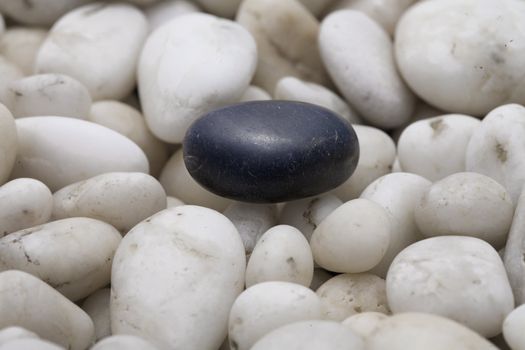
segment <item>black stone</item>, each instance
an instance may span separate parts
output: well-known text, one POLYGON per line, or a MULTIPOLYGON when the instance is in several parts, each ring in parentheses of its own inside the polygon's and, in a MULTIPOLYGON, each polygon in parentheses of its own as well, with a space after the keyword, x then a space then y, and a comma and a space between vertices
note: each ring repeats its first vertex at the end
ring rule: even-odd
POLYGON ((187 131, 183 144, 184 162, 191 176, 206 189, 221 196, 241 201, 264 203, 273 203, 298 199, 323 193, 343 183, 355 170, 359 156, 359 145, 355 132, 349 123, 334 113, 322 107, 306 103, 276 100, 247 102, 229 106, 209 112, 193 123, 187 131))

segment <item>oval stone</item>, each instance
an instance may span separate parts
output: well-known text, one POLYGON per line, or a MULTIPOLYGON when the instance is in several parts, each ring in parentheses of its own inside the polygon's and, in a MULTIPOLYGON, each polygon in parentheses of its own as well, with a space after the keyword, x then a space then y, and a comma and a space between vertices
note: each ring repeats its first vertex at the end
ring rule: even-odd
POLYGON ((312 196, 332 189, 344 182, 354 172, 359 156, 359 145, 355 132, 349 123, 334 113, 322 107, 306 103, 286 101, 254 101, 229 106, 209 112, 192 124, 185 136, 183 145, 185 165, 193 178, 205 188, 218 195, 242 201, 253 202, 280 202, 312 196))

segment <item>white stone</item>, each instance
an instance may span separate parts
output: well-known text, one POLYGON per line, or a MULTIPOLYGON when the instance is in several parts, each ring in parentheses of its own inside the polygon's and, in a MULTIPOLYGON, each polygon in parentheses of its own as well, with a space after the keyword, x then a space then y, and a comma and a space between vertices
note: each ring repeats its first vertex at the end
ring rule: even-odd
POLYGON ((54 343, 39 339, 18 339, 13 341, 12 341, 0 346, 0 350, 18 350, 22 349, 27 350, 65 350, 65 348, 54 343))
POLYGON ((10 82, 6 92, 6 103, 15 118, 46 115, 70 117, 82 119, 86 119, 88 115, 92 100, 88 90, 78 81, 66 75, 49 73, 34 75, 10 82))
POLYGON ((330 78, 326 72, 318 50, 317 38, 319 30, 319 24, 316 18, 297 0, 244 0, 237 13, 237 21, 249 30, 257 43, 258 55, 257 70, 254 77, 253 83, 271 93, 280 79, 287 76, 291 76, 327 86, 331 86, 330 78))
POLYGON ((0 12, 12 18, 17 21, 28 25, 47 26, 51 25, 60 17, 67 12, 82 4, 87 2, 90 0, 67 0, 23 1, 2 0, 0 3, 0 12))
POLYGON ((314 267, 312 253, 308 242, 302 233, 292 226, 284 225, 278 225, 271 228, 262 235, 251 255, 248 261, 245 278, 247 288, 255 284, 268 281, 281 281, 294 283, 309 287, 312 281, 314 267))
POLYGON ((393 37, 397 22, 406 9, 413 4, 417 0, 340 0, 330 9, 333 11, 345 9, 349 9, 362 12, 378 23, 393 37))
POLYGON ((318 320, 293 323, 279 328, 271 332, 257 342, 250 350, 280 350, 284 349, 295 350, 317 350, 321 349, 326 350, 365 350, 365 344, 362 339, 344 326, 338 323, 334 322, 318 320))
POLYGON ((18 143, 17 128, 13 117, 9 110, 4 105, 0 103, 0 185, 4 184, 8 180, 14 165, 18 148, 18 143))
POLYGON ((173 143, 181 143, 187 129, 193 121, 212 109, 238 101, 250 83, 256 67, 257 53, 255 42, 249 33, 236 22, 201 13, 194 13, 176 18, 158 29, 148 37, 141 54, 138 70, 139 91, 144 114, 149 127, 156 136, 165 141, 173 143))
POLYGON ((93 322, 95 331, 95 341, 99 341, 101 339, 111 335, 110 314, 109 306, 110 300, 110 288, 102 288, 88 296, 82 303, 82 309, 89 315, 93 322))
POLYGON ((124 234, 143 220, 167 207, 166 195, 160 183, 154 178, 148 174, 132 172, 122 172, 120 173, 106 173, 64 187, 53 194, 53 219, 61 219, 71 217, 88 217, 103 221, 111 225, 124 234))
POLYGON ((315 319, 320 319, 321 313, 321 307, 319 297, 311 290, 303 286, 286 282, 264 282, 253 286, 245 290, 235 301, 231 309, 229 319, 229 336, 230 348, 240 350, 249 350, 259 339, 273 330, 290 323, 315 319))
POLYGON ((285 224, 293 226, 300 230, 304 234, 308 241, 310 241, 313 232, 326 217, 337 208, 343 204, 342 200, 331 194, 323 194, 318 196, 294 201, 286 202, 283 207, 280 213, 279 220, 280 224, 285 224))
POLYGON ((378 24, 361 12, 350 10, 342 10, 330 14, 323 20, 319 35, 319 45, 323 61, 330 75, 346 99, 365 121, 376 126, 384 128, 393 128, 400 125, 409 120, 415 104, 415 97, 405 84, 397 71, 393 51, 393 47, 390 37, 378 24))
POLYGON ((169 196, 166 197, 167 201, 167 208, 168 208, 185 205, 185 203, 179 199, 175 197, 169 196))
POLYGON ((390 243, 391 236, 390 219, 386 210, 378 204, 370 200, 358 198, 347 202, 337 208, 326 217, 313 232, 310 243, 315 262, 320 266, 328 270, 341 273, 358 273, 370 270, 380 262, 384 256, 390 243))
POLYGON ((14 63, 8 60, 3 56, 0 55, 0 75, 3 79, 0 79, 0 103, 6 104, 8 100, 8 90, 7 92, 8 87, 11 82, 22 78, 24 75, 20 68, 14 63))
POLYGON ((183 201, 184 203, 198 205, 214 209, 219 211, 223 211, 233 202, 231 200, 214 194, 205 189, 193 179, 184 165, 182 149, 178 149, 171 157, 166 164, 161 173, 159 180, 169 196, 173 196, 183 201))
POLYGON ((109 283, 112 260, 114 254, 121 240, 121 236, 116 229, 105 223, 92 219, 79 217, 55 221, 42 225, 11 233, 0 239, 0 271, 12 269, 21 270, 36 276, 46 282, 73 302, 85 297, 109 283))
POLYGON ((322 305, 323 318, 336 321, 342 321, 352 315, 364 312, 375 311, 373 312, 389 313, 389 309, 385 289, 385 281, 381 278, 369 273, 362 273, 358 274, 340 274, 328 280, 315 291, 320 298, 322 305))
POLYGON ((436 181, 452 174, 465 171, 466 165, 465 155, 468 143, 472 135, 479 126, 481 122, 477 119, 469 116, 457 114, 450 114, 422 120, 410 124, 401 135, 398 142, 398 156, 401 166, 405 171, 420 175, 432 181, 436 181))
POLYGON ((409 121, 389 132, 389 134, 396 143, 398 142, 399 138, 406 127, 420 120, 435 117, 442 116, 446 114, 446 113, 434 107, 419 99, 418 99, 411 117, 409 121))
POLYGON ((224 215, 207 208, 187 205, 163 210, 134 227, 123 239, 115 255, 112 271, 110 311, 112 334, 128 334, 140 336, 162 349, 218 349, 227 334, 228 313, 235 299, 244 287, 245 256, 242 242, 235 227, 224 215))
POLYGON ((409 312, 425 312, 443 316, 463 324, 486 337, 493 337, 501 332, 502 323, 507 314, 513 309, 514 301, 511 288, 502 262, 496 250, 487 243, 477 238, 462 236, 440 236, 426 239, 412 244, 397 255, 390 267, 386 280, 386 287, 389 306, 394 313, 409 312))
POLYGON ((354 172, 349 179, 332 191, 333 193, 344 201, 347 201, 359 197, 363 190, 371 183, 378 178, 391 172, 394 161, 396 157, 396 147, 390 136, 383 131, 373 127, 361 125, 352 125, 355 131, 359 142, 360 153, 358 163, 354 172))
POLYGON ((400 172, 386 175, 373 182, 362 192, 361 197, 375 202, 382 206, 388 213, 390 217, 391 231, 391 235, 390 244, 384 257, 380 263, 371 271, 379 276, 384 277, 394 257, 402 250, 409 245, 423 237, 417 227, 414 216, 414 209, 421 199, 423 195, 431 185, 431 182, 420 176, 413 174, 400 172))
POLYGON ((490 112, 482 121, 480 125, 473 133, 467 147, 466 154, 466 170, 483 174, 492 178, 505 187, 510 194, 515 204, 521 192, 525 178, 525 163, 523 159, 525 152, 525 107, 515 104, 511 104, 498 107, 490 112))
POLYGON ((525 324, 525 305, 521 305, 508 314, 503 323, 503 335, 507 344, 509 345, 512 350, 525 350, 525 335, 523 331, 525 324))
POLYGON ((264 100, 270 100, 272 99, 269 93, 262 89, 254 85, 249 85, 240 99, 239 102, 257 101, 264 100))
POLYGON ((314 16, 318 17, 322 16, 332 3, 334 3, 334 0, 299 0, 314 16))
POLYGON ((50 117, 32 117, 16 119, 16 124, 18 135, 18 147, 17 158, 11 178, 28 177, 37 179, 43 182, 53 191, 82 180, 107 172, 139 172, 148 173, 149 167, 147 159, 143 151, 134 143, 127 138, 112 130, 94 123, 72 118, 50 117))
POLYGON ((523 191, 517 203, 514 215, 505 247, 503 256, 505 267, 514 295, 516 305, 520 305, 525 303, 525 265, 523 259, 525 255, 525 195, 523 191))
POLYGON ((171 20, 180 16, 200 11, 198 6, 191 2, 183 0, 165 0, 153 4, 144 9, 149 25, 149 29, 150 33, 171 20))
POLYGON ((236 227, 243 242, 247 256, 250 255, 256 244, 264 233, 269 229, 276 224, 276 209, 275 205, 269 204, 256 204, 240 202, 233 202, 222 212, 236 227))
POLYGON ((139 337, 130 335, 115 335, 113 336, 107 337, 94 345, 91 350, 151 350, 157 350, 158 348, 154 346, 149 342, 139 337))
POLYGON ((428 237, 446 235, 459 235, 470 236, 482 239, 499 249, 505 245, 514 214, 514 206, 510 197, 505 188, 494 180, 481 174, 464 172, 451 175, 433 184, 425 193, 415 209, 415 215, 416 223, 422 234, 428 237))
POLYGON ((84 84, 94 100, 109 99, 119 99, 128 95, 134 87, 136 79, 136 67, 139 54, 148 31, 148 23, 143 13, 133 6, 126 4, 96 2, 79 7, 62 17, 53 25, 48 36, 38 52, 35 67, 36 73, 60 73, 69 75, 84 84))
POLYGON ((127 137, 137 144, 144 152, 148 159, 150 166, 150 171, 153 176, 158 176, 162 168, 165 164, 168 158, 168 151, 166 145, 154 136, 148 128, 142 114, 137 109, 122 102, 113 100, 96 101, 91 106, 87 120, 107 127, 127 137))
POLYGON ((334 112, 349 122, 355 124, 360 124, 361 121, 356 112, 342 99, 336 94, 322 85, 305 81, 294 77, 284 77, 278 81, 274 91, 274 98, 280 100, 288 100, 306 102, 322 106, 334 112))
POLYGON ((39 49, 47 35, 47 30, 39 28, 29 27, 9 27, 0 38, 0 54, 20 68, 20 69, 24 75, 29 75, 33 74, 34 63, 39 49))
POLYGON ((345 319, 342 323, 344 325, 365 339, 373 334, 379 327, 382 321, 389 317, 386 314, 378 312, 364 312, 357 314, 355 314, 345 319))
POLYGON ((71 350, 83 350, 90 346, 94 338, 94 326, 88 315, 77 306, 47 284, 35 277, 22 271, 11 270, 0 273, 0 314, 0 329, 9 326, 17 326, 22 327, 37 334, 42 338, 61 345, 71 350))
POLYGON ((50 219, 53 203, 52 193, 47 186, 38 180, 26 178, 19 178, 11 181, 0 187, 0 237, 13 232, 45 223, 50 219))
POLYGON ((11 326, 0 329, 0 346, 17 339, 34 338, 39 338, 38 335, 24 328, 16 326, 11 326))
POLYGON ((428 350, 441 350, 445 349, 466 350, 474 349, 479 350, 497 350, 498 348, 493 345, 487 340, 475 332, 460 324, 449 319, 430 314, 418 313, 403 313, 397 315, 391 316, 380 322, 375 332, 366 338, 367 350, 419 350, 423 349, 428 350))
POLYGON ((396 29, 395 53, 400 72, 413 91, 430 104, 446 111, 471 115, 484 115, 497 106, 510 102, 525 103, 525 81, 521 74, 515 74, 522 68, 522 58, 525 53, 525 48, 520 44, 525 38, 525 2, 514 0, 506 0, 495 2, 491 0, 446 0, 444 1, 421 1, 409 9, 400 20, 396 29))

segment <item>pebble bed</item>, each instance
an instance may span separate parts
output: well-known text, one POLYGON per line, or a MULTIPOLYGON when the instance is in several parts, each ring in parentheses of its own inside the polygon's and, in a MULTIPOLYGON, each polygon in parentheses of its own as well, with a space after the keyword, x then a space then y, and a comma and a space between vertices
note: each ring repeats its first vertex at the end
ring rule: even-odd
POLYGON ((121 2, 81 0, 0 0, 0 350, 450 350, 525 350, 525 4, 523 0, 130 0, 121 2))

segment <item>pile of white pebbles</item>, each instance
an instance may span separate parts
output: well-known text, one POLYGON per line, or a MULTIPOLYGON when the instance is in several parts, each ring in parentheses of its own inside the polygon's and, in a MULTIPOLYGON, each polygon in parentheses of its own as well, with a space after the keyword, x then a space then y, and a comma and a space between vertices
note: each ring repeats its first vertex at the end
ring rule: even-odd
POLYGON ((0 0, 0 211, 0 350, 117 349, 142 350, 450 350, 525 349, 525 253, 525 89, 525 2, 521 0, 132 0, 125 2, 93 2, 89 0, 0 0), (195 182, 185 169, 180 144, 189 125, 205 112, 234 102, 273 99, 311 102, 333 110, 353 124, 360 143, 360 159, 355 173, 338 188, 313 198, 278 204, 252 204, 232 201, 210 193, 195 182))

